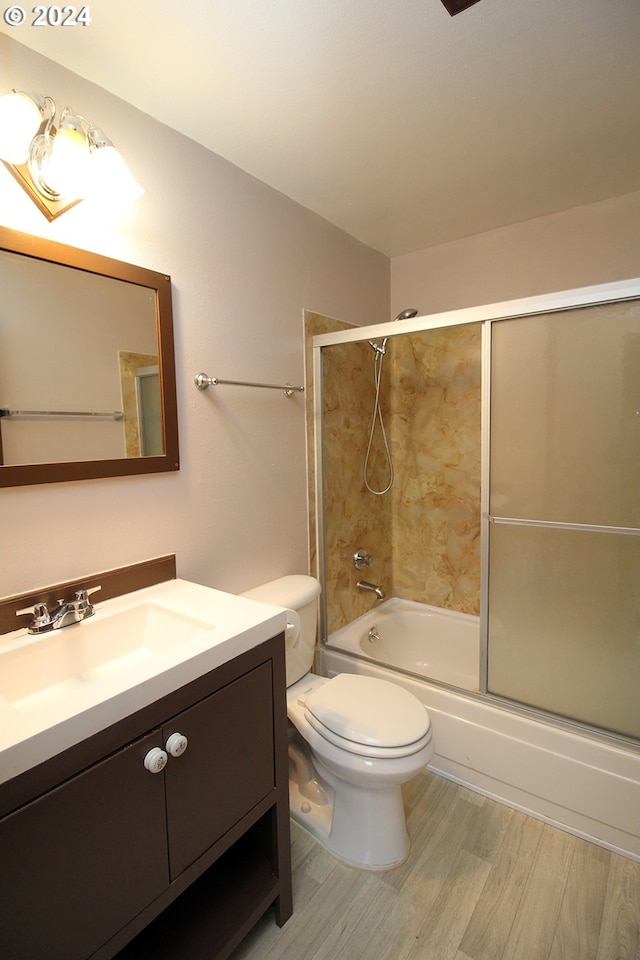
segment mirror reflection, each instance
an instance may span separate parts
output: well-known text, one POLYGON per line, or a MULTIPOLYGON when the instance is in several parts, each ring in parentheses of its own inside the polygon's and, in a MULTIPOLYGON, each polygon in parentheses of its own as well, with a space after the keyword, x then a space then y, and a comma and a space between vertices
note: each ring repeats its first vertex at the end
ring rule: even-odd
POLYGON ((154 472, 178 469, 177 423, 170 278, 158 273, 0 227, 0 486, 154 472))
POLYGON ((164 453, 161 428, 155 290, 0 250, 0 287, 2 294, 0 341, 0 400, 4 465, 156 455, 164 453))

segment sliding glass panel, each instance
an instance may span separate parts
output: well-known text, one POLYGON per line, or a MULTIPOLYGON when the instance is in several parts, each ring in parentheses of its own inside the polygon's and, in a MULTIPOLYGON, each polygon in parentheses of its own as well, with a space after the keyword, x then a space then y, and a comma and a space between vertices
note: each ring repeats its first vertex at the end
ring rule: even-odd
POLYGON ((612 534, 494 523, 490 524, 490 559, 488 688, 491 693, 625 735, 640 738, 640 626, 639 617, 640 561, 640 536, 612 534))
POLYGON ((640 304, 633 300, 493 323, 491 340, 490 507, 488 614, 488 692, 624 735, 640 738, 640 627, 638 608, 640 581, 640 336, 640 304))
POLYGON ((493 324, 492 341, 491 429, 491 490, 490 511, 492 515, 602 525, 640 527, 640 306, 637 301, 600 305, 546 315, 519 318, 493 324))

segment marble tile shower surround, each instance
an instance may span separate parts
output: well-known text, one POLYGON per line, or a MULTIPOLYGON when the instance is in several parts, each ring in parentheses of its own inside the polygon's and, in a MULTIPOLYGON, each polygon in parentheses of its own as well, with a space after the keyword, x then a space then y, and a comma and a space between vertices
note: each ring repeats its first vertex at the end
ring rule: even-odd
MULTIPOLYGON (((363 484, 363 468, 375 396, 373 353, 368 343, 336 345, 324 350, 324 427, 326 583, 329 600, 327 629, 329 634, 373 607, 373 595, 358 592, 355 585, 360 576, 384 587, 387 596, 398 596, 468 613, 479 613, 480 569, 480 327, 476 326, 435 330, 389 339, 381 392, 383 415, 394 462, 395 479, 391 491, 381 496, 372 495, 363 484), (353 568, 352 555, 359 546, 369 550, 375 557, 374 566, 360 574, 353 568)), ((369 477, 371 485, 385 487, 388 475, 379 430, 376 426, 369 477)), ((351 326, 340 322, 308 313, 306 323, 308 352, 313 334, 351 326)), ((313 474, 310 462, 310 504, 313 511, 313 474)), ((314 570, 315 538, 312 532, 311 555, 314 570)), ((309 404, 313 387, 307 379, 309 404)), ((307 434, 312 441, 312 420, 307 434)), ((307 374, 312 370, 308 353, 307 374)))
POLYGON ((390 430, 396 479, 391 492, 392 531, 392 578, 394 595, 469 614, 480 614, 480 421, 481 325, 470 325, 429 331, 390 339, 392 365, 390 430))
POLYGON ((153 366, 158 364, 158 356, 154 354, 145 354, 126 351, 119 351, 118 359, 119 363, 125 438, 126 456, 131 457, 137 457, 141 455, 140 430, 136 389, 136 372, 139 368, 153 366))

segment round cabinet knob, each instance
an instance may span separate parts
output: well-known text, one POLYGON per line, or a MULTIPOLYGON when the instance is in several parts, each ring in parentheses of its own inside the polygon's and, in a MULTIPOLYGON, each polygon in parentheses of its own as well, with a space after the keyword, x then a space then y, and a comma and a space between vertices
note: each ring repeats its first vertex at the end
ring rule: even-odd
POLYGON ((173 757, 179 757, 186 751, 188 744, 187 737, 177 732, 176 732, 169 736, 166 742, 166 751, 173 757))
POLYGON ((159 747, 154 747, 148 751, 144 759, 144 767, 150 772, 155 774, 161 772, 164 768, 168 760, 167 753, 159 747))

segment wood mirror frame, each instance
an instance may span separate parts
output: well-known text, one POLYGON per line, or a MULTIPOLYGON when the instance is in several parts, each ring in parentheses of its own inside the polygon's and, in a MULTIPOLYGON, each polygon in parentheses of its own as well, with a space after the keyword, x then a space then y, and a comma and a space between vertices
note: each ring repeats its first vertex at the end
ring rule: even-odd
POLYGON ((157 334, 164 450, 162 455, 45 463, 0 465, 0 487, 177 471, 179 466, 175 363, 172 310, 171 277, 164 274, 0 226, 0 251, 5 251, 142 286, 155 291, 157 334))

